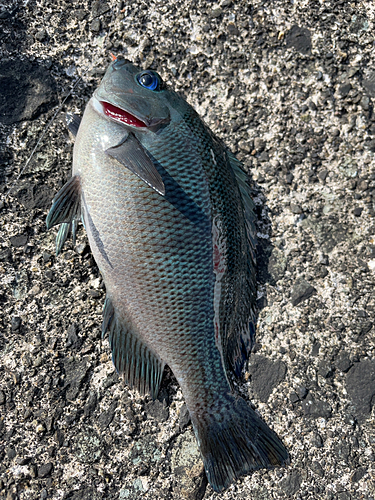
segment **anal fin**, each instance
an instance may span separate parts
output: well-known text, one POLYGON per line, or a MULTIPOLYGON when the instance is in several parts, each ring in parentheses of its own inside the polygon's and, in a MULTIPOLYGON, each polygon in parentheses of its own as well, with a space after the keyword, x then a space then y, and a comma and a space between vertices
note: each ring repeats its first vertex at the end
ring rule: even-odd
POLYGON ((150 350, 138 336, 130 320, 120 317, 113 305, 109 297, 107 295, 104 307, 103 316, 102 336, 109 330, 109 341, 112 352, 112 360, 117 371, 124 376, 125 381, 130 387, 138 390, 143 395, 149 392, 154 400, 157 397, 165 364, 157 355, 150 350))

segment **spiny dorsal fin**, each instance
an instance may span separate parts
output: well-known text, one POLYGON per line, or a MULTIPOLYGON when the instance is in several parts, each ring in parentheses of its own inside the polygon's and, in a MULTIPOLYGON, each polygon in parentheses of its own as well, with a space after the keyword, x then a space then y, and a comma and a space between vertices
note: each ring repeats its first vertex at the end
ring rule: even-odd
POLYGON ((125 381, 129 386, 138 390, 141 394, 150 393, 154 400, 157 396, 161 381, 165 363, 140 340, 132 324, 130 319, 121 317, 117 312, 110 299, 107 295, 105 302, 103 313, 102 336, 109 330, 109 341, 112 352, 112 359, 117 371, 124 376, 125 381))
POLYGON ((144 181, 148 185, 161 195, 165 196, 165 187, 162 178, 157 169, 150 155, 137 138, 130 132, 123 141, 116 146, 110 148, 105 151, 108 155, 115 159, 144 181))

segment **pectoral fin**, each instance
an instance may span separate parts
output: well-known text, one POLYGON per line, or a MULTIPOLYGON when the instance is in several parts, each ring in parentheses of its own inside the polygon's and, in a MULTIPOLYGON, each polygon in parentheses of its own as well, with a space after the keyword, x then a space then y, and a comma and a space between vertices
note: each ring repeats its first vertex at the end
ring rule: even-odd
POLYGON ((129 133, 125 140, 118 145, 110 148, 104 151, 110 156, 119 162, 144 181, 148 185, 161 195, 165 196, 165 187, 162 178, 157 169, 152 159, 140 142, 132 133, 129 133))
POLYGON ((80 125, 81 121, 81 117, 73 113, 68 112, 66 115, 66 122, 68 129, 74 137, 75 138, 78 132, 78 129, 80 125))
POLYGON ((75 220, 80 218, 81 214, 80 203, 81 193, 80 178, 77 176, 73 176, 60 190, 53 199, 51 208, 46 219, 47 230, 54 226, 61 223, 71 223, 75 220))

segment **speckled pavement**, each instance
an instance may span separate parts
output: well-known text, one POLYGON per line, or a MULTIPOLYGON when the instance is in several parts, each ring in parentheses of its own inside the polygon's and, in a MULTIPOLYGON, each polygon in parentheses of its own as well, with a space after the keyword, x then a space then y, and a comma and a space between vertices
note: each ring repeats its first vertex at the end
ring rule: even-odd
POLYGON ((375 500, 375 342, 374 338, 375 276, 375 7, 373 1, 269 0, 207 2, 185 0, 169 2, 116 1, 1 0, 0 15, 0 498, 8 500, 193 499, 280 499, 375 500), (107 339, 99 338, 104 287, 81 228, 75 248, 70 240, 61 256, 54 257, 55 230, 46 231, 45 218, 55 193, 71 175, 72 145, 63 120, 65 111, 81 113, 110 61, 110 52, 122 54, 142 66, 155 68, 176 90, 181 91, 214 131, 244 163, 253 182, 258 219, 258 317, 257 340, 239 391, 249 398, 291 451, 291 465, 283 469, 254 472, 218 495, 207 485, 181 391, 171 373, 166 372, 159 397, 155 402, 128 389, 113 371, 107 339), (39 144, 25 171, 16 179, 40 138, 39 144))

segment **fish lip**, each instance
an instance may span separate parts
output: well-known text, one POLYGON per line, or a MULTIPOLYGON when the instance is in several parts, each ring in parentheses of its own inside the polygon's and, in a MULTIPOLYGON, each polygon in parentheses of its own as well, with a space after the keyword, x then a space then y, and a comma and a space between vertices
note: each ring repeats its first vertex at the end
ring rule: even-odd
POLYGON ((122 107, 119 106, 109 99, 98 99, 97 97, 93 97, 93 105, 96 110, 107 118, 114 122, 119 123, 127 127, 138 130, 146 129, 157 130, 162 126, 170 122, 170 117, 164 118, 149 118, 142 116, 142 117, 133 112, 130 112, 122 107), (130 123, 126 123, 120 120, 116 120, 113 116, 108 115, 105 111, 103 103, 105 103, 115 107, 123 111, 129 115, 133 117, 138 121, 144 123, 144 127, 137 125, 133 125, 130 123))

